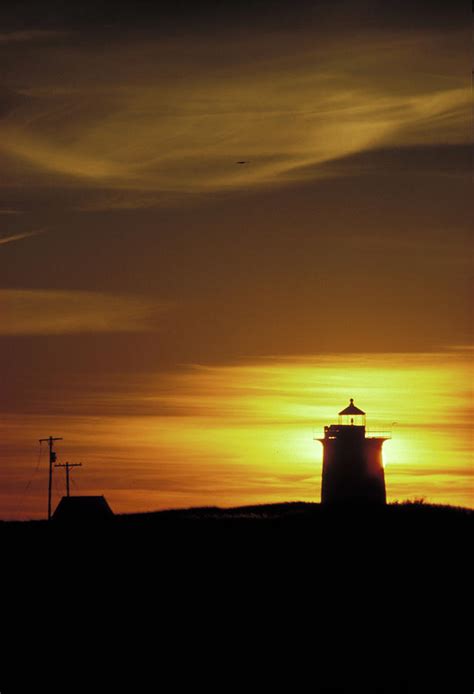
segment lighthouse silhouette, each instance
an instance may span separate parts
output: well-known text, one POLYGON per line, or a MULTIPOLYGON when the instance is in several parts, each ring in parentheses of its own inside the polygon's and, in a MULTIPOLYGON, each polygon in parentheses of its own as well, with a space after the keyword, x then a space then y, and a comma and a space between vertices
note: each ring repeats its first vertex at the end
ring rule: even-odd
POLYGON ((384 471, 382 460, 382 445, 391 435, 374 432, 367 436, 366 427, 366 413, 354 405, 354 401, 351 397, 349 406, 339 412, 339 423, 324 427, 324 438, 317 439, 323 444, 323 463, 321 501, 324 504, 377 504, 381 505, 386 503, 386 495, 384 471))

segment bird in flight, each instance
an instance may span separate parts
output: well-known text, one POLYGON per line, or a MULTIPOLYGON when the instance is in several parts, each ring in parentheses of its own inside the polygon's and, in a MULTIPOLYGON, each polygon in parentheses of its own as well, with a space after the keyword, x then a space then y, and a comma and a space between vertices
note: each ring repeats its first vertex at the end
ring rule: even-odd
POLYGON ((236 164, 242 165, 248 163, 247 161, 241 160, 242 161, 237 161, 236 164))

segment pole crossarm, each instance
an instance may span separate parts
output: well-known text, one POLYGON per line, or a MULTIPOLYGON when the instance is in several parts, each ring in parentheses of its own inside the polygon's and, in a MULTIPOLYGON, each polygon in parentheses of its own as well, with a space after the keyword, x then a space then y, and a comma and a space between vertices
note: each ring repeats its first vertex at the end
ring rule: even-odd
POLYGON ((63 464, 55 464, 55 467, 64 468, 65 468, 66 474, 66 483, 67 497, 71 496, 70 495, 70 470, 73 468, 82 466, 82 463, 71 463, 67 462, 63 464))

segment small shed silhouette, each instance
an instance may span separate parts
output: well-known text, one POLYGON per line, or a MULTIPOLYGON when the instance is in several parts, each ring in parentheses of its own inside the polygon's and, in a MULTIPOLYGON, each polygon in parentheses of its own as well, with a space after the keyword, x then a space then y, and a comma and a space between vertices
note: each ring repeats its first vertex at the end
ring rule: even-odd
POLYGON ((72 523, 95 523, 109 520, 115 516, 104 496, 69 496, 61 499, 52 517, 53 521, 72 523))

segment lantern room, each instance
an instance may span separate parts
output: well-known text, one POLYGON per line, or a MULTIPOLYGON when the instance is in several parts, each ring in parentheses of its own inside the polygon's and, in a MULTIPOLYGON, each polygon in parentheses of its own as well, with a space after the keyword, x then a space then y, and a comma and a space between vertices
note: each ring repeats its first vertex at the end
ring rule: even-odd
POLYGON ((366 423, 366 413, 354 405, 354 399, 350 397, 350 404, 345 409, 341 410, 338 414, 338 422, 340 426, 361 426, 365 427, 366 423))

